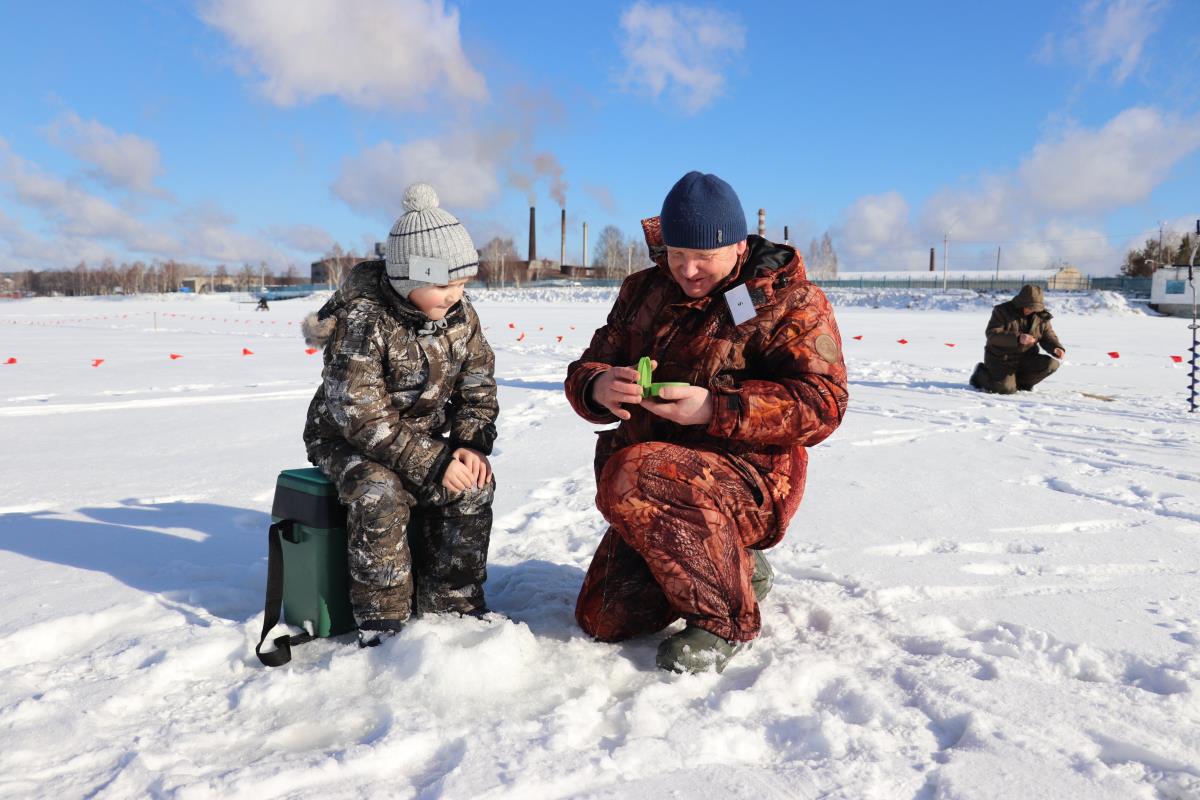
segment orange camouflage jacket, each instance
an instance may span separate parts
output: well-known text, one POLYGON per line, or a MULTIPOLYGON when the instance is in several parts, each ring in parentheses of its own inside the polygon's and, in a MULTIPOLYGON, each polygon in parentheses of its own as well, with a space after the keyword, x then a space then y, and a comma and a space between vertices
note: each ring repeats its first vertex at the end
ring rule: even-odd
POLYGON ((617 422, 616 417, 590 400, 591 381, 611 366, 634 366, 642 355, 656 359, 655 381, 685 381, 712 391, 714 415, 706 426, 681 426, 633 405, 631 419, 599 434, 596 455, 597 476, 610 455, 623 447, 646 441, 665 441, 710 449, 725 454, 745 473, 757 496, 766 494, 774 504, 779 527, 776 537, 759 545, 767 548, 778 541, 800 502, 806 477, 807 448, 824 440, 838 427, 847 409, 848 393, 840 336, 831 306, 822 291, 807 280, 802 258, 793 248, 750 235, 745 256, 726 279, 704 298, 688 299, 669 273, 657 217, 642 222, 654 267, 634 274, 625 280, 605 325, 596 331, 588 348, 569 368, 564 390, 577 414, 596 424, 617 422), (735 327, 723 293, 745 283, 755 307, 756 317, 735 327))

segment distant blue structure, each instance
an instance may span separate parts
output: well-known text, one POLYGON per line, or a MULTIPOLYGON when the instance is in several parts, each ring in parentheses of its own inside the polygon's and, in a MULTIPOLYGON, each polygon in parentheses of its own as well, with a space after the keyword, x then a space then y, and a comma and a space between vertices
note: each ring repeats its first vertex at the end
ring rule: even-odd
POLYGON ((330 287, 325 284, 307 284, 303 285, 285 285, 265 286, 251 293, 257 299, 264 299, 268 301, 273 301, 306 297, 317 291, 326 290, 330 287))

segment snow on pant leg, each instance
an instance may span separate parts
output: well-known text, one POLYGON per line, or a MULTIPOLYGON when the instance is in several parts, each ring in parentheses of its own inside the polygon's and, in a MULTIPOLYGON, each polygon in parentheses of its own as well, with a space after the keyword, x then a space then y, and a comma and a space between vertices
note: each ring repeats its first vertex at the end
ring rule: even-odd
POLYGON ((1058 361, 1047 355, 1032 353, 1022 358, 1015 375, 1015 383, 1018 389, 1028 390, 1055 372, 1059 365, 1058 361))
POLYGON ((577 600, 575 612, 577 622, 584 631, 598 640, 612 642, 659 631, 678 618, 643 558, 611 527, 606 532, 592 559, 577 600))
POLYGON ((333 447, 319 454, 316 462, 336 485, 340 500, 347 509, 347 547, 351 600, 355 617, 359 624, 369 620, 407 620, 411 614, 413 590, 412 565, 407 532, 411 509, 416 501, 395 472, 347 447, 333 447))
POLYGON ((628 447, 613 455, 601 475, 596 505, 616 532, 641 557, 664 594, 671 609, 691 623, 727 640, 748 641, 758 636, 761 617, 751 583, 755 559, 746 549, 775 533, 775 515, 769 500, 758 502, 768 494, 752 471, 724 454, 661 442, 649 442, 628 447))
POLYGON ((486 579, 486 564, 492 524, 492 505, 495 489, 494 480, 484 487, 454 494, 441 485, 420 492, 418 508, 409 534, 415 575, 415 600, 417 613, 472 612, 486 608, 483 586, 486 579))

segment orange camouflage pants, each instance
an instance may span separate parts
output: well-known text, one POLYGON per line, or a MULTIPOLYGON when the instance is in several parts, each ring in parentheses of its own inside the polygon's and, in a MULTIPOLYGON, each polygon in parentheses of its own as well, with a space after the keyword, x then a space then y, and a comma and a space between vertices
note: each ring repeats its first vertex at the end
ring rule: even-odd
POLYGON ((748 465, 722 453, 660 442, 647 442, 620 449, 606 463, 598 479, 597 506, 610 525, 593 558, 576 604, 576 620, 587 633, 602 641, 615 641, 660 630, 679 618, 728 640, 747 641, 757 637, 761 625, 758 605, 751 586, 755 558, 746 550, 774 533, 775 513, 761 478, 748 465))

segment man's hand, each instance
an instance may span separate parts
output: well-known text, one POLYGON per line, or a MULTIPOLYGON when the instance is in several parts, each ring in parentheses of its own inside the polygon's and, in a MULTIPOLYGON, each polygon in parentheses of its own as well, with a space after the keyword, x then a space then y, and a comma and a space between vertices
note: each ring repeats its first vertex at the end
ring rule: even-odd
POLYGON ((474 477, 470 469, 460 461, 451 459, 443 476, 442 484, 445 488, 455 493, 464 492, 475 486, 474 477))
MULTIPOLYGON (((631 413, 623 408, 623 404, 639 404, 642 398, 642 389, 638 382, 638 370, 633 367, 613 367, 595 378, 592 383, 591 392, 593 402, 607 409, 620 420, 629 420, 631 413)), ((653 367, 657 366, 657 362, 652 362, 653 367)))
POLYGON ((648 398, 641 401, 642 407, 659 416, 682 425, 696 425, 707 424, 713 416, 713 403, 710 392, 706 388, 698 386, 666 386, 661 389, 658 398, 648 398))
POLYGON ((482 488, 491 477, 492 471, 487 458, 481 453, 470 448, 459 447, 452 454, 452 458, 466 467, 470 472, 475 488, 482 488))
POLYGON ((1028 346, 1036 344, 1037 340, 1032 334, 1023 333, 1019 335, 1019 344, 1023 346, 1028 346))
POLYGON ((1060 360, 1064 358, 1065 354, 1065 350, 1060 347, 1059 348, 1055 348, 1053 352, 1054 356, 1060 360))

